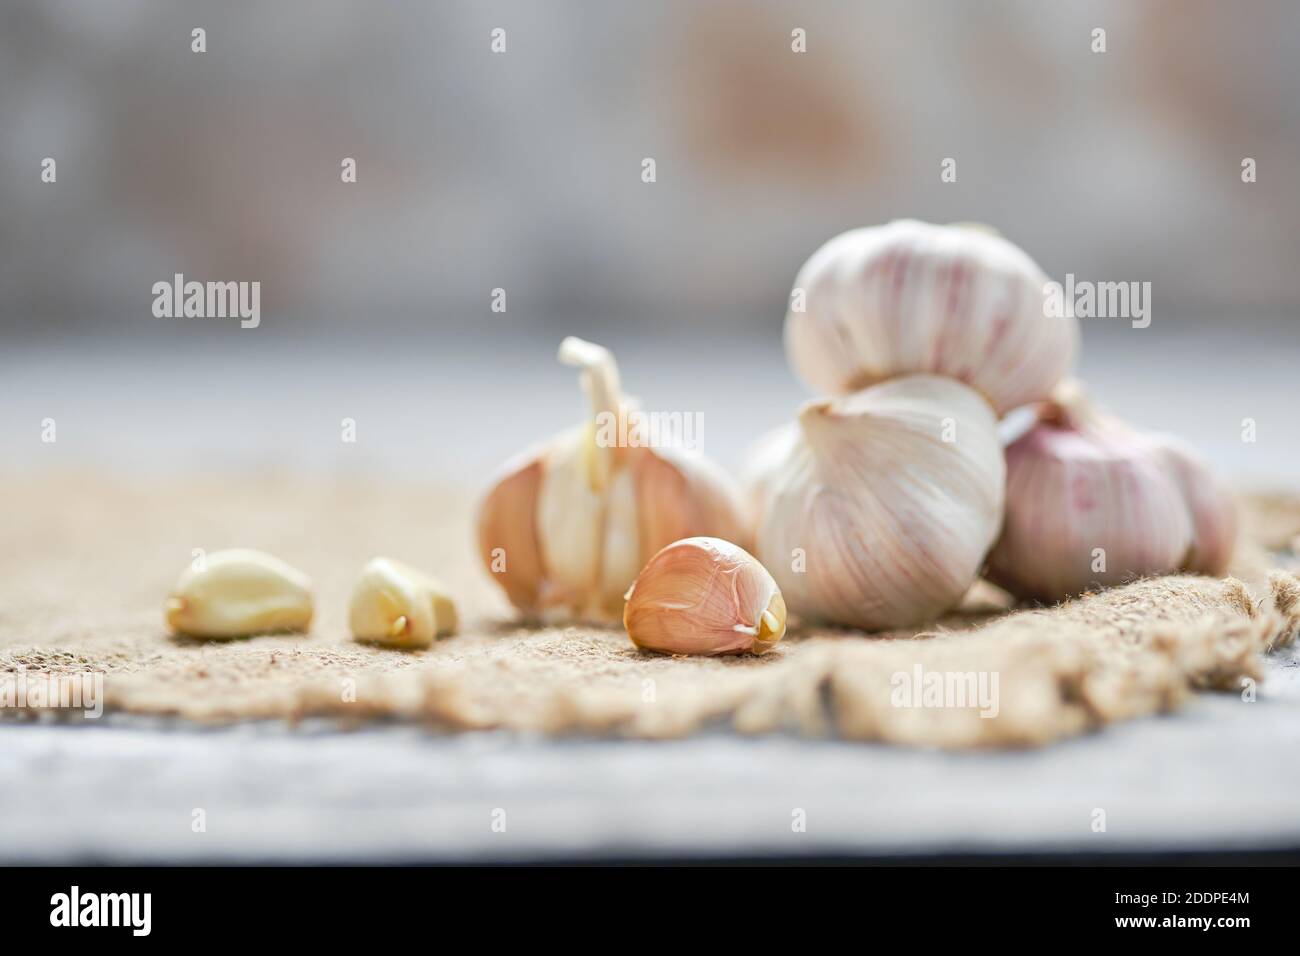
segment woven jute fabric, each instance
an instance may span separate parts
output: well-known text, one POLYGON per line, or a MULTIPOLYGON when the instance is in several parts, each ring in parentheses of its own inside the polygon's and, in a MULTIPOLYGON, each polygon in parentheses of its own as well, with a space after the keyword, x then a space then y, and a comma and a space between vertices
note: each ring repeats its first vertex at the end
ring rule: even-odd
POLYGON ((454 489, 359 478, 299 479, 283 476, 128 479, 101 475, 61 474, 4 478, 0 537, 0 673, 103 674, 106 709, 210 722, 327 715, 348 723, 385 719, 415 720, 441 731, 502 727, 542 733, 674 737, 721 725, 747 733, 789 732, 952 748, 1038 745, 1124 719, 1174 709, 1199 689, 1241 692, 1244 678, 1260 679, 1260 655, 1293 639, 1300 621, 1300 582, 1277 553, 1300 533, 1300 504, 1280 495, 1254 503, 1235 576, 1224 580, 1180 576, 1144 580, 1048 609, 1006 609, 1005 595, 976 588, 961 610, 920 633, 866 634, 798 628, 766 656, 715 659, 670 657, 637 651, 619 629, 586 626, 522 627, 475 558, 470 495, 454 489), (307 572, 315 581, 316 617, 309 633, 212 642, 170 636, 162 623, 162 600, 195 551, 239 546, 266 549, 307 572), (461 607, 463 630, 423 652, 398 651, 355 643, 347 633, 346 610, 351 587, 364 561, 376 555, 395 557, 435 573, 449 585, 461 607))

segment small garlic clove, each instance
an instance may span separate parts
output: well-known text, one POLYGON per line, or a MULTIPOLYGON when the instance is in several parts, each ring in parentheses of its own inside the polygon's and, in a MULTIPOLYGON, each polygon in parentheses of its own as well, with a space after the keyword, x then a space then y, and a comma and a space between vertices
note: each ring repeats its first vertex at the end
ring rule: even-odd
POLYGON ((541 592, 541 603, 548 607, 563 607, 580 616, 591 613, 589 605, 599 605, 604 527, 609 477, 603 477, 604 487, 597 491, 590 481, 591 445, 585 428, 577 428, 558 436, 544 458, 535 515, 531 519, 536 525, 545 584, 541 592))
POLYGON ((629 638, 640 648, 670 654, 719 655, 766 652, 780 640, 786 630, 786 606, 772 575, 751 555, 736 545, 718 538, 694 537, 669 544, 650 559, 628 592, 623 618, 629 638))
POLYGON ((233 638, 263 633, 304 631, 309 627, 313 613, 310 578, 271 554, 250 549, 231 549, 212 553, 183 572, 166 603, 164 613, 167 624, 175 633, 204 638, 233 638))
POLYGON ((419 570, 395 560, 379 557, 367 562, 354 588, 349 609, 350 627, 355 638, 403 648, 420 648, 429 646, 436 638, 454 633, 458 623, 455 605, 439 581, 419 570))

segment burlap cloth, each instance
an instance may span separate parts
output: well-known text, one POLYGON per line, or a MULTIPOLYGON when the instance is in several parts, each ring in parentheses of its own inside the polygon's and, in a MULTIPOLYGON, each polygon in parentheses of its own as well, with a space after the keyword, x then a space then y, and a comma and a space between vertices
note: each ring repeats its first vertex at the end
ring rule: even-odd
POLYGON ((1120 720, 1175 708, 1198 688, 1241 692, 1244 678, 1260 678, 1260 655, 1293 639, 1300 619, 1300 583, 1277 554, 1300 532, 1300 504, 1289 498, 1253 499, 1237 577, 1223 581, 1186 577, 1146 580, 1049 610, 999 611, 999 592, 973 593, 964 610, 921 635, 796 630, 764 658, 674 658, 639 652, 620 630, 578 626, 538 629, 521 628, 474 556, 470 494, 391 480, 298 480, 282 477, 129 480, 68 474, 8 478, 0 482, 0 672, 103 672, 108 710, 169 715, 205 722, 326 715, 348 720, 415 719, 444 730, 501 727, 540 732, 675 737, 711 726, 730 726, 747 733, 782 731, 942 747, 1033 746, 1120 720), (205 643, 169 636, 162 623, 161 601, 196 547, 210 551, 233 546, 264 548, 308 572, 316 583, 316 620, 310 633, 205 643), (366 559, 383 553, 441 575, 458 597, 464 631, 421 653, 357 645, 346 631, 346 607, 353 579, 366 559), (997 674, 998 716, 985 718, 977 707, 897 706, 891 693, 899 676, 922 672, 997 674))

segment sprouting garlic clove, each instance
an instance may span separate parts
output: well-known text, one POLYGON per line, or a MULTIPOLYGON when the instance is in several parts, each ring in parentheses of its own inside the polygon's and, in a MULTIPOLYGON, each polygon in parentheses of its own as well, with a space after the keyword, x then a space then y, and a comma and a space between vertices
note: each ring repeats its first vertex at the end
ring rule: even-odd
POLYGON ((175 633, 202 638, 231 638, 263 633, 304 631, 310 626, 313 610, 310 578, 273 555, 250 549, 229 549, 208 554, 183 572, 165 604, 164 614, 167 624, 175 633))
POLYGON ((780 640, 786 629, 786 606, 773 577, 750 553, 725 540, 708 537, 692 537, 670 544, 654 555, 641 571, 627 595, 622 621, 630 638, 639 648, 670 654, 719 655, 766 652, 780 640))
POLYGON ((622 393, 614 357, 600 346, 570 337, 561 344, 560 361, 579 367, 591 408, 590 420, 555 437, 538 450, 512 463, 485 497, 478 511, 479 549, 484 562, 513 604, 528 616, 549 619, 617 620, 623 605, 623 595, 647 559, 672 541, 694 534, 714 534, 743 539, 746 527, 739 495, 728 477, 704 458, 646 444, 637 423, 635 402, 622 393))
POLYGON ((943 226, 902 219, 885 225, 852 230, 831 239, 812 255, 797 276, 785 328, 786 351, 796 373, 820 392, 836 395, 859 390, 889 378, 912 373, 934 373, 956 378, 983 393, 1000 415, 1018 406, 1048 398, 1054 385, 1071 369, 1078 338, 1078 322, 1071 314, 1055 315, 1046 306, 1047 276, 1025 252, 995 232, 962 224, 943 226))
POLYGON ((1005 468, 992 409, 978 393, 952 379, 917 374, 892 380, 844 398, 808 403, 800 413, 798 442, 767 480, 766 501, 758 532, 758 557, 773 574, 792 612, 806 618, 876 631, 928 622, 956 604, 975 580, 1002 521, 1005 468))
POLYGON ((1113 586, 1141 576, 1178 571, 1193 544, 1193 528, 1180 486, 1151 451, 1150 439, 1090 406, 1079 391, 1071 387, 1037 410, 1038 421, 1007 447, 1007 502, 1004 529, 989 558, 988 577, 1017 596, 1047 601, 1059 600, 1098 586, 1113 586))
POLYGON ((377 556, 364 567, 353 591, 349 612, 350 627, 355 638, 403 648, 421 648, 429 646, 436 638, 453 634, 459 622, 454 603, 441 583, 431 576, 404 563, 377 556))

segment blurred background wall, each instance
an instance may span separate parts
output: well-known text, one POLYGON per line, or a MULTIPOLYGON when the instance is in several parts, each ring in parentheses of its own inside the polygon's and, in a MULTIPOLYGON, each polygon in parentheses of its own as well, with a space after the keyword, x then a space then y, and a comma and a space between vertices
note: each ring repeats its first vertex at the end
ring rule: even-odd
POLYGON ((1300 6, 1291 0, 1055 2, 600 2, 589 0, 198 3, 155 0, 12 0, 0 7, 0 321, 5 341, 78 332, 156 332, 150 285, 179 271, 193 279, 261 280, 263 321, 274 333, 301 323, 419 324, 471 335, 496 286, 508 289, 508 321, 567 332, 577 323, 741 321, 777 328, 794 271, 818 244, 841 229, 901 217, 989 221, 1030 251, 1051 275, 1152 281, 1156 321, 1289 316, 1299 307, 1300 217, 1300 6), (43 157, 57 158, 58 188, 40 182, 43 157), (340 183, 341 158, 357 159, 358 183, 340 183), (207 53, 190 52, 190 29, 207 29, 207 53), (489 51, 492 28, 506 28, 507 53, 489 51), (1091 28, 1107 29, 1107 53, 1091 52, 1091 28), (944 157, 957 159, 957 183, 939 182, 944 157), (1258 183, 1242 184, 1240 162, 1257 159, 1258 183), (642 158, 657 160, 657 183, 641 182, 642 158), (807 30, 807 53, 791 52, 792 29, 807 30))
POLYGON ((1300 5, 1292 0, 1042 0, 934 0, 643 2, 626 0, 198 2, 194 0, 9 0, 0 6, 0 468, 316 469, 445 476, 477 486, 500 460, 586 414, 574 372, 554 362, 560 336, 580 333, 616 349, 628 389, 650 408, 702 415, 705 452, 736 468, 761 432, 789 419, 808 393, 786 367, 779 332, 795 271, 818 245, 843 229, 900 217, 988 221, 1028 250, 1054 278, 1151 282, 1152 326, 1133 330, 1125 320, 1084 321, 1080 371, 1101 402, 1141 426, 1183 433, 1243 485, 1300 487, 1300 418, 1293 413, 1300 342, 1300 5), (230 320, 154 318, 152 285, 180 273, 193 280, 261 282, 261 327, 247 332, 230 320), (57 184, 40 181, 43 158, 57 159, 57 184), (341 182, 343 158, 356 159, 358 182, 341 182), (1242 158, 1257 161, 1258 182, 1242 182, 1242 158), (939 181, 944 158, 956 160, 957 182, 939 181), (191 52, 193 28, 206 29, 206 53, 191 52), (356 443, 340 441, 341 421, 356 421, 356 443), (505 29, 506 53, 491 52, 493 29, 505 29), (1093 53, 1093 29, 1106 29, 1106 53, 1093 53), (506 313, 491 311, 495 288, 506 289, 506 313), (792 30, 806 31, 806 53, 792 52, 792 30), (656 160, 656 182, 642 182, 643 159, 656 160), (1258 442, 1243 442, 1245 420, 1258 423, 1258 442))

